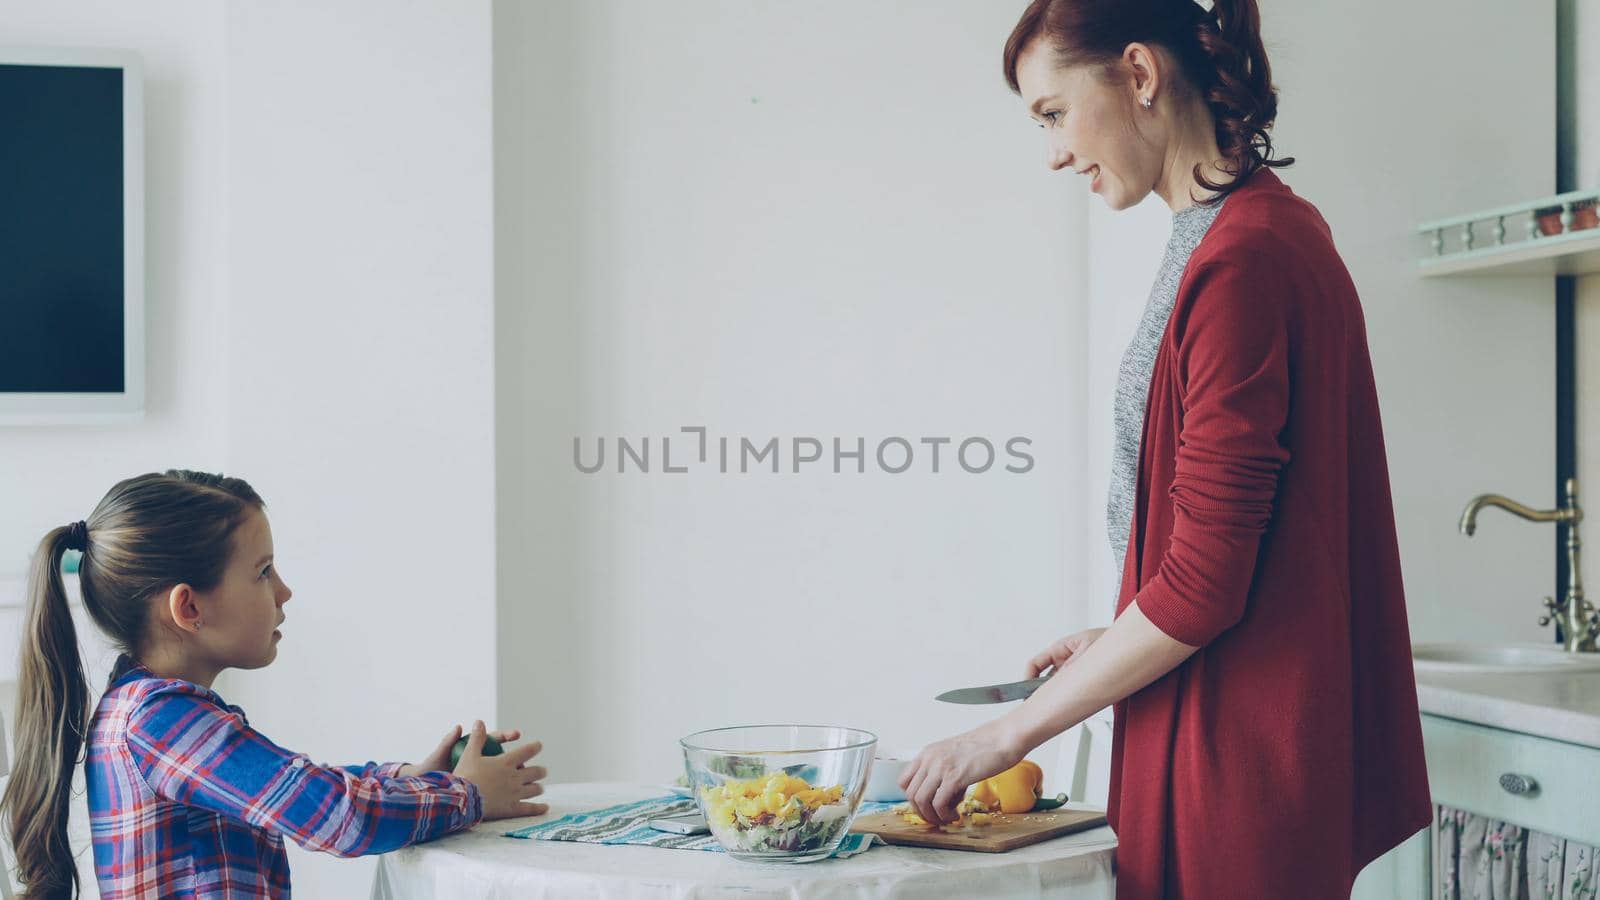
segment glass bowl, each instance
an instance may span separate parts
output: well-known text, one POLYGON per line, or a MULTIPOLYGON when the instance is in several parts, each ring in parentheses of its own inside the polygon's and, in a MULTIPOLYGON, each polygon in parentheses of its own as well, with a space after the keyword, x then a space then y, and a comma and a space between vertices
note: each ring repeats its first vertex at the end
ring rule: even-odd
POLYGON ((689 785, 714 837, 732 857, 752 861, 795 863, 827 859, 845 838, 861 799, 872 767, 876 736, 866 731, 836 726, 760 725, 717 729, 695 733, 681 740, 689 785))

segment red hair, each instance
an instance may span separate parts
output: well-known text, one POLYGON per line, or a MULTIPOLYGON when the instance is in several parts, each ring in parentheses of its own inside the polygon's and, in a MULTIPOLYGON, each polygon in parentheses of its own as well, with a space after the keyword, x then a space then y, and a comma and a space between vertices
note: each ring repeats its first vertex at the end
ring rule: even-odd
POLYGON ((1206 203, 1217 203, 1261 167, 1283 167, 1293 164, 1294 158, 1272 159, 1273 148, 1269 132, 1277 113, 1277 98, 1260 32, 1260 18, 1256 0, 1217 0, 1209 10, 1193 0, 1032 0, 1004 45, 1004 76, 1013 91, 1021 93, 1017 77, 1018 57, 1037 39, 1045 39, 1062 65, 1113 65, 1131 42, 1159 45, 1174 55, 1185 79, 1205 101, 1214 118, 1217 144, 1224 157, 1222 167, 1233 179, 1228 185, 1209 182, 1196 165, 1193 178, 1204 188, 1219 195, 1206 203))

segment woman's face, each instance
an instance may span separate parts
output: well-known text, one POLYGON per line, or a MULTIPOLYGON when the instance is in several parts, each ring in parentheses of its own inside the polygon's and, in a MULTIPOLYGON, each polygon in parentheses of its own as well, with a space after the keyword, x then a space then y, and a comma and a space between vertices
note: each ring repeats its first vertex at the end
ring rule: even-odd
MULTIPOLYGON (((1142 201, 1155 187, 1162 170, 1162 154, 1137 130, 1136 117, 1143 114, 1154 120, 1158 117, 1138 104, 1138 86, 1152 87, 1147 78, 1137 78, 1138 69, 1129 65, 1126 57, 1117 67, 1128 72, 1127 78, 1108 79, 1096 66, 1084 65, 1060 68, 1055 50, 1045 41, 1035 39, 1018 56, 1017 79, 1021 95, 1031 115, 1045 131, 1047 142, 1047 165, 1054 170, 1069 170, 1092 179, 1091 188, 1114 210, 1126 209, 1142 201)), ((1147 52, 1141 45, 1132 45, 1129 53, 1136 58, 1147 52)))

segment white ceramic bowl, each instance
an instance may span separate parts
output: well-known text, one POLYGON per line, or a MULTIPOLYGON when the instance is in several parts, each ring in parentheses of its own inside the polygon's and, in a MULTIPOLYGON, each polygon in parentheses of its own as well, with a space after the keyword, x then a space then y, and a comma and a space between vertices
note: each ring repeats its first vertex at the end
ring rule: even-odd
POLYGON ((910 762, 912 756, 903 757, 875 757, 867 783, 863 799, 874 802, 901 802, 906 800, 906 795, 897 782, 910 762))

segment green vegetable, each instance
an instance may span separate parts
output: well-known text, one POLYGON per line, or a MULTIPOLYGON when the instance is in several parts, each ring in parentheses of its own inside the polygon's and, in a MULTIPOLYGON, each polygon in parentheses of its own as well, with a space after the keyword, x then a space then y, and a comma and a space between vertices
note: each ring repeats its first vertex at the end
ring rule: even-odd
MULTIPOLYGON (((455 769, 468 744, 469 737, 462 737, 453 746, 450 759, 451 771, 455 769)), ((481 754, 485 757, 500 755, 503 751, 501 744, 491 736, 487 736, 481 754)))
POLYGON ((749 780, 766 776, 767 770, 765 762, 759 758, 729 756, 713 758, 707 766, 712 772, 740 780, 749 780))
POLYGON ((801 764, 797 765, 786 766, 781 770, 787 775, 804 780, 810 783, 814 783, 818 781, 819 775, 817 768, 811 765, 801 764))
POLYGON ((1068 796, 1063 793, 1054 798, 1041 798, 1036 801, 1032 811, 1044 811, 1057 809, 1065 804, 1068 800, 1068 796))

